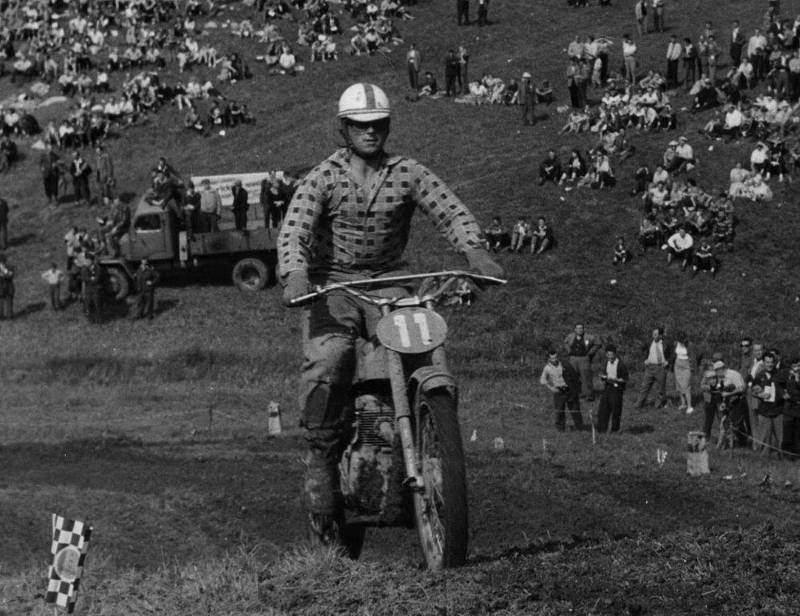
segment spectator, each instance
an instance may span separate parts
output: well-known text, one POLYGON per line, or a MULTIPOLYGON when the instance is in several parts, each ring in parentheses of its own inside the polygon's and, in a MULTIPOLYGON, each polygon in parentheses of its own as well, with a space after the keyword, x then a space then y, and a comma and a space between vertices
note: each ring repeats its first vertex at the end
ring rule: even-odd
POLYGON ((90 252, 85 252, 86 264, 81 269, 82 290, 83 304, 83 310, 91 323, 98 323, 102 320, 103 314, 103 270, 97 262, 94 254, 90 252))
POLYGON ((638 34, 640 38, 648 31, 647 20, 647 15, 648 11, 647 6, 647 0, 637 0, 634 6, 634 13, 636 21, 638 34))
POLYGON ((594 401, 594 394, 591 364, 595 353, 600 347, 599 341, 593 335, 585 333, 585 329, 583 323, 577 323, 574 331, 567 335, 563 344, 564 349, 569 359, 569 364, 580 374, 581 388, 581 396, 590 401, 594 401))
POLYGON ((614 248, 612 261, 614 265, 620 264, 624 265, 632 259, 632 255, 626 246, 624 238, 622 236, 618 236, 615 243, 614 248))
POLYGON ((631 84, 636 83, 636 74, 637 64, 636 59, 637 47, 631 38, 629 34, 624 34, 623 39, 622 48, 625 73, 624 77, 631 84))
POLYGON ((146 317, 151 320, 154 318, 155 292, 155 288, 159 278, 159 274, 149 262, 148 258, 143 258, 135 274, 135 281, 138 294, 136 302, 136 318, 141 319, 146 317))
POLYGON ((680 227, 677 232, 672 235, 667 241, 667 263, 669 264, 676 259, 681 261, 681 269, 685 270, 692 255, 692 248, 694 244, 692 236, 688 233, 684 227, 680 227))
POLYGON ((459 75, 458 82, 459 80, 460 92, 463 94, 469 94, 468 66, 469 62, 469 53, 464 45, 458 47, 459 75))
POLYGON ((746 406, 744 406, 744 397, 745 385, 741 375, 737 371, 727 368, 724 361, 716 360, 712 365, 712 370, 706 372, 703 379, 702 388, 711 397, 705 407, 704 433, 709 441, 714 420, 717 414, 728 419, 739 444, 742 445, 746 444, 749 433, 749 427, 746 423, 746 406))
POLYGON ((544 217, 539 217, 537 220, 537 225, 531 230, 531 246, 530 250, 532 255, 539 255, 552 247, 554 243, 554 239, 552 231, 550 227, 546 222, 544 217))
POLYGON ((232 207, 235 223, 236 231, 247 231, 247 212, 249 208, 248 198, 248 194, 247 190, 243 188, 241 180, 236 179, 232 185, 233 202, 232 207))
POLYGON ((457 12, 457 23, 459 26, 464 25, 469 25, 469 0, 456 0, 457 12))
POLYGON ((800 357, 796 356, 790 360, 790 369, 787 376, 783 396, 784 400, 781 448, 790 460, 796 460, 800 455, 800 357))
POLYGON ((667 47, 666 56, 667 61, 666 80, 668 88, 676 88, 678 85, 678 73, 679 63, 683 53, 683 49, 675 34, 670 36, 670 41, 667 47))
POLYGON ((569 409, 572 417, 574 430, 580 431, 584 428, 580 408, 579 395, 581 387, 581 378, 576 370, 568 363, 561 362, 557 351, 551 350, 548 354, 548 358, 540 377, 540 384, 546 387, 553 395, 553 406, 555 410, 555 421, 557 430, 564 431, 566 427, 566 414, 565 409, 569 409))
POLYGON ((509 244, 509 233, 503 228, 501 217, 493 217, 490 225, 483 231, 486 238, 487 249, 495 253, 500 252, 505 246, 509 244))
POLYGON ((691 388, 692 375, 690 349, 688 338, 685 332, 677 332, 675 336, 674 357, 674 376, 676 388, 679 398, 679 405, 678 409, 684 411, 688 416, 694 412, 692 397, 692 386, 691 388))
POLYGON ((43 182, 45 195, 49 204, 54 204, 58 202, 58 198, 59 180, 63 170, 62 164, 59 156, 54 150, 52 144, 48 142, 45 146, 45 150, 41 155, 39 159, 39 166, 43 182))
POLYGON ((598 428, 599 432, 604 433, 608 430, 610 421, 610 430, 617 433, 620 429, 620 424, 624 391, 629 377, 627 367, 617 356, 617 347, 609 343, 606 347, 606 357, 600 376, 603 386, 598 408, 597 417, 598 428))
POLYGON ((113 198, 113 193, 116 183, 113 162, 110 155, 102 144, 96 145, 96 155, 95 159, 96 171, 96 177, 101 197, 113 198))
POLYGON ((520 217, 513 227, 512 232, 510 248, 511 252, 519 253, 521 252, 525 244, 531 241, 531 228, 525 217, 520 217))
POLYGON ((8 233, 9 211, 9 207, 7 201, 0 196, 0 251, 5 251, 8 247, 8 233))
POLYGON ((539 178, 538 182, 541 187, 545 182, 549 181, 555 183, 559 183, 562 176, 562 172, 560 160, 557 158, 555 150, 551 149, 547 152, 546 158, 539 164, 539 178))
POLYGON ((709 271, 713 277, 716 273, 719 267, 719 263, 713 252, 710 241, 704 238, 700 243, 700 245, 694 255, 693 261, 692 274, 693 278, 699 271, 709 271))
POLYGON ((488 15, 488 11, 489 5, 490 0, 478 0, 478 9, 477 13, 478 19, 478 26, 482 26, 489 25, 488 15))
POLYGON ((519 94, 520 104, 522 107, 522 117, 524 125, 533 125, 535 122, 535 93, 530 72, 524 72, 522 76, 522 82, 519 94))
POLYGON ((444 69, 445 75, 445 97, 457 96, 460 90, 456 85, 459 78, 460 63, 455 50, 450 49, 445 58, 445 65, 444 69))
POLYGON ((73 159, 70 164, 70 173, 73 179, 74 196, 75 200, 88 206, 91 196, 89 185, 89 178, 91 174, 91 168, 83 158, 80 152, 76 150, 73 155, 73 159))
POLYGON ((216 189, 212 189, 209 178, 201 181, 202 190, 200 194, 199 228, 200 232, 215 232, 219 231, 218 222, 221 215, 221 211, 222 205, 220 196, 216 189))
POLYGON ((407 54, 407 67, 410 86, 413 92, 417 93, 420 87, 419 76, 421 57, 420 53, 416 48, 415 44, 412 43, 407 54))
POLYGON ((643 376, 639 394, 635 407, 639 410, 643 409, 650 393, 654 389, 655 398, 654 405, 657 409, 667 406, 666 391, 666 382, 667 370, 673 365, 675 345, 664 339, 664 327, 657 327, 652 330, 651 340, 643 346, 643 350, 645 354, 644 367, 645 371, 643 376))
POLYGON ((57 311, 62 309, 61 294, 61 284, 64 279, 64 273, 58 268, 56 263, 51 263, 50 268, 43 273, 41 277, 48 285, 50 302, 53 310, 57 311))
POLYGON ((13 309, 13 301, 15 293, 14 277, 15 271, 13 267, 7 262, 7 258, 4 253, 0 253, 0 320, 4 319, 9 320, 13 319, 14 314, 13 309))

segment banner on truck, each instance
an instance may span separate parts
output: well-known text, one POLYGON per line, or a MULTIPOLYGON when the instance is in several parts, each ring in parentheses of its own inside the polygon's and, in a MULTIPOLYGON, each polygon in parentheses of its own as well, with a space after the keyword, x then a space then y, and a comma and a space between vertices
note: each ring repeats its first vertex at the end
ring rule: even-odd
POLYGON ((248 204, 253 205, 258 205, 262 181, 266 178, 276 177, 284 180, 284 171, 245 173, 220 175, 192 176, 191 180, 198 192, 203 190, 202 184, 203 180, 209 180, 212 189, 216 189, 220 195, 223 207, 231 207, 233 202, 232 186, 236 180, 241 180, 243 188, 248 192, 248 204))

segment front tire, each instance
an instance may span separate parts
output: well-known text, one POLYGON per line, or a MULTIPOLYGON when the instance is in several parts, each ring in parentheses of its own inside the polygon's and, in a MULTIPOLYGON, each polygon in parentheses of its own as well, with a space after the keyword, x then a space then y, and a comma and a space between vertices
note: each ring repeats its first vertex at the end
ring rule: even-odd
POLYGON ((107 270, 107 282, 108 296, 113 300, 120 301, 126 298, 130 291, 130 283, 126 273, 121 267, 109 267, 107 270))
POLYGON ((455 399, 445 392, 434 392, 420 396, 413 415, 416 419, 416 440, 418 469, 424 480, 424 491, 414 493, 414 506, 416 522, 421 546, 428 568, 434 571, 463 565, 466 560, 468 537, 468 524, 466 478, 463 449, 455 399))

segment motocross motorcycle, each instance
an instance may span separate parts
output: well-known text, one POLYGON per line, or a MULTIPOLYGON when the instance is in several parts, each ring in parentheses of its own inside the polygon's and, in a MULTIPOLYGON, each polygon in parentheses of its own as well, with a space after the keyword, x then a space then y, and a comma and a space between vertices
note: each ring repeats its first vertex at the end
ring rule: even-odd
POLYGON ((444 347, 447 331, 446 321, 434 308, 443 301, 457 301, 469 296, 471 285, 505 284, 505 280, 459 271, 442 271, 428 274, 416 274, 329 284, 295 300, 292 305, 302 305, 330 293, 345 293, 379 308, 382 314, 373 339, 361 341, 352 393, 353 407, 347 443, 340 458, 339 472, 346 517, 342 541, 354 557, 361 551, 367 526, 415 525, 428 569, 435 570, 462 565, 466 561, 468 534, 468 512, 464 455, 458 415, 458 393, 456 381, 448 369, 444 347), (401 287, 421 281, 414 296, 387 297, 373 293, 375 288, 401 287))

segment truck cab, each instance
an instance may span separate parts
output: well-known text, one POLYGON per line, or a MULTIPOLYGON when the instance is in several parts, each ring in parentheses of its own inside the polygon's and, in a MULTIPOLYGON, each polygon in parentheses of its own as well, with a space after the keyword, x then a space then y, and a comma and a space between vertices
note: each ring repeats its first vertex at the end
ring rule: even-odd
POLYGON ((120 252, 129 261, 141 261, 144 257, 154 262, 175 259, 177 255, 177 222, 172 212, 151 204, 145 199, 141 198, 131 218, 131 224, 129 230, 120 240, 120 252))

